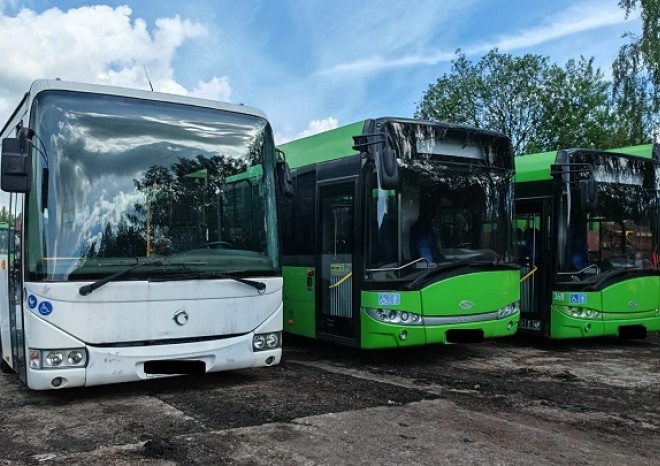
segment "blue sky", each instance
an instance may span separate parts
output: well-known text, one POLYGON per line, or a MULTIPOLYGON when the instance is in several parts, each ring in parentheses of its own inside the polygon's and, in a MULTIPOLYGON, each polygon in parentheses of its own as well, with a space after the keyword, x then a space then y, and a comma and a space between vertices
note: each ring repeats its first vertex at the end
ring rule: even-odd
POLYGON ((3 123, 34 79, 45 77, 146 88, 145 67, 156 90, 199 96, 259 107, 268 114, 279 142, 374 116, 411 116, 427 87, 448 70, 458 48, 475 61, 493 47, 515 55, 534 53, 549 56, 551 60, 563 65, 569 58, 594 57, 606 75, 627 31, 639 33, 641 26, 636 13, 627 19, 615 0, 287 0, 164 0, 91 3, 78 1, 0 0, 0 119, 3 123))

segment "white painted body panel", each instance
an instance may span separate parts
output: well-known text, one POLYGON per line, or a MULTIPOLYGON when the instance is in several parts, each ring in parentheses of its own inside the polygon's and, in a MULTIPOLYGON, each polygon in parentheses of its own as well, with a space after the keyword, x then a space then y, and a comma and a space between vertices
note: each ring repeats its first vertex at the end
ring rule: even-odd
POLYGON ((252 287, 230 280, 198 280, 167 282, 125 281, 107 283, 87 296, 81 296, 78 291, 81 286, 91 282, 63 283, 26 283, 26 311, 41 318, 86 344, 126 343, 243 334, 254 330, 271 316, 281 304, 282 277, 255 278, 267 284, 266 293, 260 294, 252 287), (184 309, 190 318, 182 327, 174 321, 174 314, 184 309), (43 315, 40 311, 43 303, 49 303, 52 309, 49 315, 43 315), (35 297, 34 305, 30 306, 30 295, 35 297))
POLYGON ((65 381, 59 388, 126 382, 169 376, 144 374, 144 361, 183 359, 204 360, 208 372, 279 364, 282 349, 255 352, 251 349, 254 333, 277 332, 283 330, 282 277, 254 278, 267 284, 266 292, 260 295, 254 288, 229 280, 203 280, 151 283, 143 281, 109 283, 86 296, 80 296, 78 289, 89 282, 69 283, 26 283, 25 307, 25 343, 26 355, 30 349, 86 348, 88 355, 87 368, 26 370, 28 386, 33 389, 53 389, 51 382, 57 376, 65 381), (186 325, 178 325, 174 320, 174 313, 183 309, 189 316, 186 325), (45 301, 53 310, 42 316, 45 301), (189 341, 201 337, 218 337, 200 341, 189 341))

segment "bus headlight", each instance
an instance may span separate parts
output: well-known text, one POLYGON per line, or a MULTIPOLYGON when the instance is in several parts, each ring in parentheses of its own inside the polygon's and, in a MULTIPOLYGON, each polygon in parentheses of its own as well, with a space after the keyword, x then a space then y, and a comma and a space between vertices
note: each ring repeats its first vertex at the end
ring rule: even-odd
POLYGON ((260 334, 254 335, 252 345, 255 352, 275 349, 281 347, 281 332, 272 332, 270 333, 260 334))
POLYGON ((520 308, 519 307, 519 303, 520 302, 516 301, 498 310, 498 314, 497 318, 500 319, 506 318, 511 316, 519 312, 520 308))
POLYGON ((567 306, 558 308, 565 314, 571 317, 575 318, 591 320, 600 318, 601 314, 599 311, 591 308, 571 306, 567 306))
POLYGON ((82 352, 78 350, 74 350, 68 353, 67 360, 71 366, 77 366, 84 360, 84 356, 82 352))
POLYGON ((378 321, 386 323, 410 326, 416 326, 423 325, 423 318, 421 315, 406 311, 388 309, 374 308, 363 308, 364 312, 372 318, 378 321))
POLYGON ((87 351, 83 348, 62 349, 50 350, 34 349, 30 348, 28 353, 29 355, 29 367, 32 369, 51 369, 72 368, 85 367, 87 363, 87 351))
POLYGON ((61 352, 55 351, 51 351, 46 354, 45 361, 45 366, 56 367, 61 365, 63 361, 63 356, 61 352))

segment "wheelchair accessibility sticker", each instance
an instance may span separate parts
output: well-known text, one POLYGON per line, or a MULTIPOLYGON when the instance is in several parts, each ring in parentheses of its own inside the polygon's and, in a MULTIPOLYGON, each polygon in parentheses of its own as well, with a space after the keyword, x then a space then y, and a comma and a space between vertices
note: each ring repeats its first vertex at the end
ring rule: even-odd
POLYGON ((570 294, 570 303, 573 304, 586 304, 587 302, 587 295, 582 293, 577 293, 573 294, 570 294))
POLYGON ((38 309, 39 313, 42 315, 46 316, 51 314, 53 310, 53 307, 51 303, 47 301, 44 301, 39 304, 38 309))
POLYGON ((378 293, 378 304, 380 305, 391 306, 400 305, 400 293, 378 293))

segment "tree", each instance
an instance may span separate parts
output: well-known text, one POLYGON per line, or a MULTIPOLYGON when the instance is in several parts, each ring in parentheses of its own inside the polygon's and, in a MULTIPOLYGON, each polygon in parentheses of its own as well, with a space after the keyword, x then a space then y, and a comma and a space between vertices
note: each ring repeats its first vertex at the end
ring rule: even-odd
POLYGON ((619 0, 619 6, 625 10, 627 16, 639 7, 642 24, 642 35, 638 36, 629 32, 625 36, 630 41, 622 46, 613 64, 613 97, 616 102, 621 121, 623 136, 628 138, 630 144, 646 143, 654 133, 660 138, 660 0, 619 0))
POLYGON ((549 69, 544 91, 539 89, 543 111, 535 139, 528 144, 527 152, 537 152, 562 148, 581 147, 609 148, 626 145, 627 141, 620 137, 620 132, 612 130, 618 127, 618 121, 612 110, 612 102, 610 98, 610 83, 606 82, 600 69, 594 67, 594 60, 582 57, 578 60, 570 59, 563 68, 553 64, 549 69))
MULTIPOLYGON (((639 7, 642 24, 642 37, 634 37, 634 40, 639 46, 636 51, 643 59, 649 71, 657 92, 660 85, 660 0, 619 0, 619 6, 625 10, 627 16, 629 16, 633 10, 639 7)), ((656 98, 659 97, 656 91, 656 98)))
POLYGON ((534 135, 542 114, 541 100, 535 90, 547 77, 547 58, 529 54, 522 57, 515 57, 492 50, 477 63, 473 65, 462 52, 457 51, 457 59, 453 61, 451 73, 444 75, 431 85, 419 103, 415 115, 419 118, 466 124, 499 131, 511 137, 514 149, 518 153, 525 151, 529 140, 534 135))
POLYGON ((604 81, 602 71, 593 67, 593 59, 570 60, 564 68, 550 63, 548 57, 529 54, 519 57, 499 53, 495 48, 473 65, 459 50, 450 72, 444 75, 428 88, 417 107, 415 116, 420 118, 466 124, 502 132, 511 138, 515 154, 521 154, 572 146, 587 147, 609 147, 612 141, 611 126, 614 122, 609 97, 609 85, 604 81))
POLYGON ((6 223, 13 227, 14 224, 14 218, 9 211, 6 206, 2 206, 0 210, 0 223, 6 223))

